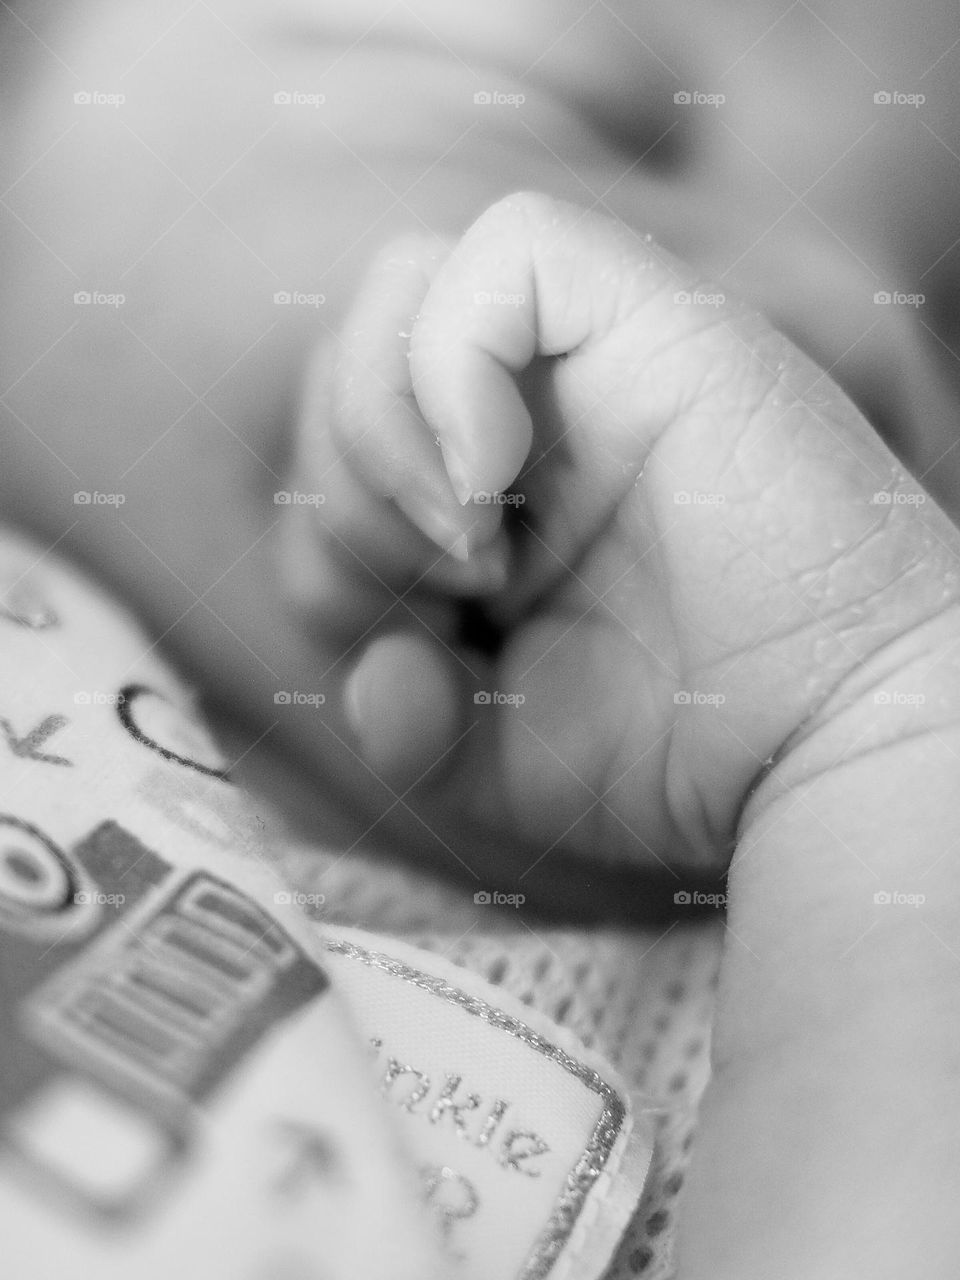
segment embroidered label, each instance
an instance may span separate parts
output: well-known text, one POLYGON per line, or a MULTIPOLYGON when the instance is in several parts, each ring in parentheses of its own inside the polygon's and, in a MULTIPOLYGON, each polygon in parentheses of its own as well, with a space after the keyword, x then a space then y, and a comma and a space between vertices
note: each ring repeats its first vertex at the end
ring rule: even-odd
POLYGON ((388 1106, 403 1117, 403 1132, 418 1161, 424 1198, 437 1212, 447 1246, 466 1278, 506 1280, 591 1280, 601 1274, 639 1198, 652 1151, 652 1128, 607 1064, 556 1025, 470 973, 396 941, 350 928, 327 932, 328 969, 369 1041, 375 1067, 374 1083, 388 1106))

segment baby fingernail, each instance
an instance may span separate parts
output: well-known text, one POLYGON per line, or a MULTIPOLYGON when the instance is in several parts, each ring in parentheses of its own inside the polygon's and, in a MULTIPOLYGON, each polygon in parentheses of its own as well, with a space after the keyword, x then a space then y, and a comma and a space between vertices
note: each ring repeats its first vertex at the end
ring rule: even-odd
POLYGON ((430 580, 450 591, 469 594, 490 594, 498 592, 506 585, 510 572, 510 546, 505 534, 501 529, 489 544, 476 548, 469 554, 469 558, 453 563, 438 563, 427 572, 430 580))
POLYGON ((408 488, 395 496, 395 500, 402 513, 432 542, 440 549, 450 554, 457 560, 466 561, 469 554, 467 540, 460 522, 443 511, 433 493, 426 487, 408 488))
POLYGON ((447 443, 441 443, 441 450, 445 466, 450 483, 458 500, 463 507, 471 501, 476 487, 468 470, 463 461, 453 449, 447 443))
POLYGON ((469 551, 468 541, 465 533, 461 533, 446 550, 457 560, 462 563, 467 563, 470 554, 469 551))

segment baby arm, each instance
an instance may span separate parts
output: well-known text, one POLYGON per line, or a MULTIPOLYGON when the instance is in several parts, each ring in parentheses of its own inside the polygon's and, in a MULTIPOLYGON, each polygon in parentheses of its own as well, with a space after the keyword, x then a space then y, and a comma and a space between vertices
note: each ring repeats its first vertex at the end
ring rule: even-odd
MULTIPOLYGON (((436 547, 371 538, 364 553, 383 583, 429 571, 459 506, 488 582, 471 586, 504 628, 501 649, 485 666, 436 623, 360 640, 348 709, 380 775, 430 773, 417 794, 421 815, 450 806, 540 847, 719 874, 732 853, 730 908, 711 1086, 686 1207, 680 1274, 683 1278, 897 1276, 919 1255, 932 1275, 951 1276, 959 1243, 950 1206, 958 1188, 956 1088, 960 995, 951 940, 956 924, 960 699, 957 534, 828 378, 749 310, 709 302, 710 289, 668 255, 606 219, 539 196, 516 196, 489 209, 447 256, 406 243, 378 264, 395 284, 362 292, 348 325, 348 352, 324 371, 324 415, 303 420, 301 474, 319 484, 316 449, 391 518, 436 531, 436 547), (471 696, 476 675, 513 703, 476 707, 471 696), (392 306, 415 323, 386 323, 392 306)), ((321 549, 339 535, 334 511, 313 527, 321 549)), ((456 594, 437 585, 438 610, 456 594)))

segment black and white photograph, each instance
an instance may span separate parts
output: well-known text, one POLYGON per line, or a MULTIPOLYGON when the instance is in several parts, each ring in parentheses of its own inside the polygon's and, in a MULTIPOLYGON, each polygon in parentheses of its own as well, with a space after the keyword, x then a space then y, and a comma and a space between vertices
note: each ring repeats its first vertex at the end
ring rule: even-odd
POLYGON ((147 0, 0 0, 0 1275, 5 1280, 892 1280, 960 1277, 960 6, 953 0, 147 0))

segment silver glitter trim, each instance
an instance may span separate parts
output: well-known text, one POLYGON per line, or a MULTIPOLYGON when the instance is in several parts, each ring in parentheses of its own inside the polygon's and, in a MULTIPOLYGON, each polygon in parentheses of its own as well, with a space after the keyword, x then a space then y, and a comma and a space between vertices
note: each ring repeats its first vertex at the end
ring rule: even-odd
POLYGON ((627 1109, 616 1091, 594 1071, 513 1017, 435 976, 415 969, 383 953, 371 952, 350 942, 325 938, 324 945, 331 952, 354 959, 398 978, 456 1005, 494 1027, 520 1039, 536 1052, 558 1064, 602 1099, 602 1110, 585 1149, 568 1175, 563 1189, 517 1280, 544 1280, 556 1261, 575 1225, 590 1190, 603 1169, 624 1124, 627 1109))

